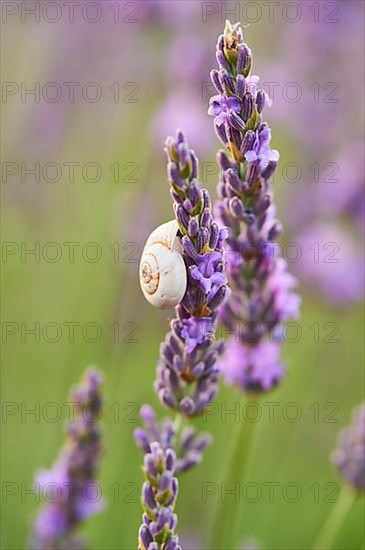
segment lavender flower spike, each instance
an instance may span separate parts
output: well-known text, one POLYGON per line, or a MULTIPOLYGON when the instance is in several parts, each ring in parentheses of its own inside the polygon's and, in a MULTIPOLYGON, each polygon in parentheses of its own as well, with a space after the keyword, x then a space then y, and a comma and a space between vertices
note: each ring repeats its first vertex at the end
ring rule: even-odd
POLYGON ((96 423, 100 417, 102 409, 102 403, 100 390, 101 378, 97 371, 90 368, 84 374, 83 380, 79 387, 72 392, 70 400, 74 405, 75 416, 69 423, 67 427, 67 440, 51 470, 40 470, 36 477, 36 487, 42 491, 46 491, 49 501, 40 511, 34 523, 31 545, 34 550, 47 550, 51 548, 55 550, 80 550, 86 547, 85 541, 77 535, 76 531, 79 524, 90 516, 100 511, 104 506, 103 500, 99 497, 95 498, 95 480, 101 452, 100 432, 96 423))
POLYGON ((142 491, 142 504, 145 512, 143 515, 143 522, 139 531, 139 539, 138 550, 182 550, 178 543, 178 537, 174 533, 177 523, 177 518, 174 512, 174 508, 178 491, 178 481, 174 476, 176 464, 176 459, 175 452, 171 449, 164 450, 157 441, 150 444, 150 452, 145 456, 143 469, 146 477, 146 481, 143 486, 142 491))
POLYGON ((332 460, 349 484, 357 491, 363 491, 365 488, 365 402, 354 413, 354 417, 352 425, 347 429, 340 433, 338 448, 332 454, 332 460))
POLYGON ((217 370, 215 366, 217 358, 222 350, 222 345, 214 342, 217 319, 217 309, 225 298, 227 281, 223 259, 223 251, 227 233, 226 228, 220 229, 212 220, 211 201, 207 190, 201 189, 197 181, 198 161, 193 151, 189 148, 182 132, 178 132, 176 139, 169 138, 166 143, 166 150, 168 158, 168 175, 174 206, 175 216, 179 226, 179 234, 183 249, 183 256, 188 274, 187 290, 181 302, 176 308, 176 317, 171 323, 171 329, 161 347, 157 379, 155 383, 155 388, 162 403, 187 416, 197 416, 215 396, 217 391, 217 370))
POLYGON ((256 393, 272 389, 284 375, 284 368, 280 360, 280 332, 285 321, 298 315, 300 299, 292 292, 297 281, 287 272, 286 262, 279 255, 276 242, 281 230, 280 224, 275 218, 275 208, 269 180, 278 165, 279 153, 270 148, 271 130, 261 116, 265 106, 272 102, 265 92, 259 89, 259 77, 251 74, 252 52, 244 42, 243 32, 239 24, 233 26, 227 20, 224 34, 218 38, 217 47, 219 70, 211 72, 212 82, 219 94, 211 98, 208 114, 214 116, 215 129, 226 150, 218 153, 218 161, 221 171, 221 180, 218 186, 218 200, 215 207, 217 217, 229 230, 226 255, 228 280, 232 293, 220 309, 220 319, 228 331, 236 334, 228 342, 219 364, 228 382, 238 384, 243 390, 256 393))
POLYGON ((203 450, 211 443, 211 436, 205 432, 198 435, 193 427, 187 425, 180 435, 171 419, 166 418, 159 425, 156 421, 156 414, 150 405, 145 405, 141 407, 140 413, 143 423, 143 428, 136 428, 134 435, 136 443, 143 453, 151 453, 151 443, 157 441, 165 451, 169 448, 176 449, 177 454, 175 470, 176 474, 187 471, 201 462, 203 450))

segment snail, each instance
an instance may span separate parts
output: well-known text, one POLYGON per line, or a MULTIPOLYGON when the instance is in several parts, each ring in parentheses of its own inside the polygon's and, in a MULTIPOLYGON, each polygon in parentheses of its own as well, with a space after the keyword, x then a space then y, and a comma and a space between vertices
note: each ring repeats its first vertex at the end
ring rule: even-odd
POLYGON ((177 236, 178 230, 178 225, 175 219, 159 226, 152 232, 148 238, 143 251, 140 264, 140 282, 141 288, 146 299, 153 305, 161 309, 167 309, 176 306, 182 299, 185 293, 187 285, 187 272, 182 253, 182 244, 177 236))

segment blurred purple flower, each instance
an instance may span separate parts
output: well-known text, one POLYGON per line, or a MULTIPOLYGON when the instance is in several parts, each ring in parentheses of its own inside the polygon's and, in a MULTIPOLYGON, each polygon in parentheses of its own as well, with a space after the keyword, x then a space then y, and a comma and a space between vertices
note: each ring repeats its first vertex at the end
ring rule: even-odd
POLYGON ((68 436, 67 441, 54 465, 48 470, 40 470, 35 479, 36 487, 43 494, 45 490, 49 501, 40 511, 34 523, 31 545, 34 550, 58 550, 83 548, 85 544, 82 538, 77 536, 76 530, 80 523, 92 515, 104 508, 104 501, 99 496, 96 500, 88 495, 88 487, 95 485, 95 479, 101 452, 100 435, 96 422, 100 415, 102 405, 100 392, 101 380, 99 373, 95 370, 89 369, 85 372, 82 384, 72 392, 71 400, 75 405, 75 419, 68 424, 67 432, 68 436))
POLYGON ((280 345, 274 342, 264 341, 256 345, 251 345, 238 342, 231 338, 226 344, 223 354, 219 360, 218 365, 224 377, 229 384, 236 384, 244 391, 253 393, 271 390, 280 382, 285 373, 284 367, 280 360, 280 345))
POLYGON ((339 435, 338 446, 331 456, 333 462, 350 485, 357 490, 362 492, 365 488, 365 404, 363 404, 355 410, 353 414, 353 421, 350 427, 342 431, 339 435))
POLYGON ((153 130, 155 137, 155 142, 160 143, 164 141, 166 135, 174 134, 175 128, 183 127, 193 147, 202 154, 208 154, 214 142, 214 135, 211 131, 209 121, 206 116, 205 108, 203 104, 197 99, 196 94, 193 94, 187 90, 182 89, 169 96, 163 104, 153 121, 153 130))
POLYGON ((297 237, 296 241, 302 256, 297 262, 293 263, 293 267, 300 278, 314 286, 321 295, 331 302, 338 305, 344 305, 363 298, 364 294, 364 249, 357 246, 350 232, 331 223, 320 222, 304 231, 297 237))
POLYGON ((359 280, 363 273, 362 269, 364 224, 365 219, 363 194, 364 178, 364 152, 362 140, 364 123, 363 94, 364 69, 362 52, 364 48, 363 26, 365 2, 338 0, 338 13, 331 22, 325 18, 314 20, 311 11, 304 0, 300 25, 283 25, 283 36, 278 53, 278 61, 270 59, 267 69, 267 86, 274 83, 275 107, 271 115, 279 121, 282 129, 288 133, 288 139, 296 145, 302 177, 293 185, 288 186, 286 201, 292 207, 287 209, 287 220, 291 227, 293 240, 300 242, 304 239, 309 246, 317 246, 313 228, 324 228, 327 223, 343 243, 343 256, 340 262, 343 266, 321 261, 315 264, 305 251, 307 262, 303 259, 294 267, 299 275, 303 266, 303 276, 308 283, 321 292, 321 297, 332 303, 345 305, 363 298, 362 284, 359 280), (347 262, 348 266, 347 277, 344 266, 347 262), (342 46, 346 35, 346 49, 342 46), (313 241, 309 245, 306 235, 313 241), (332 128, 329 133, 323 128, 332 128), (298 49, 298 42, 303 46, 298 49))

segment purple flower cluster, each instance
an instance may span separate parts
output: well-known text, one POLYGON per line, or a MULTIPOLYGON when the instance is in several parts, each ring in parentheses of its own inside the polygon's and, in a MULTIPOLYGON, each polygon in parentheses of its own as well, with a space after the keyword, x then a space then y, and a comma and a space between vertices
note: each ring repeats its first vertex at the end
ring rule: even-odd
POLYGON ((171 449, 163 449, 157 441, 150 444, 150 452, 145 455, 143 468, 146 478, 142 491, 142 504, 144 509, 143 522, 139 531, 139 539, 138 550, 181 550, 178 541, 178 537, 174 533, 177 523, 177 517, 174 513, 174 508, 178 491, 178 480, 174 477, 176 466, 176 457, 175 452, 171 449))
MULTIPOLYGON (((286 95, 275 90, 275 108, 272 115, 286 135, 285 140, 291 143, 293 154, 301 159, 301 168, 318 166, 318 175, 303 171, 302 177, 292 185, 287 185, 286 202, 291 205, 286 216, 286 224, 291 233, 291 240, 297 242, 303 253, 299 261, 293 263, 291 267, 303 283, 316 291, 319 298, 337 306, 345 307, 364 299, 364 232, 365 204, 363 199, 364 177, 364 153, 363 140, 364 112, 358 90, 363 88, 363 60, 362 49, 357 46, 363 38, 364 1, 338 0, 337 5, 342 15, 336 24, 328 25, 325 18, 314 21, 310 9, 303 9, 300 25, 285 25, 276 56, 271 56, 266 71, 266 82, 289 83, 294 75, 303 88, 308 88, 318 82, 326 83, 327 89, 333 86, 334 93, 329 97, 317 98, 300 92, 300 101, 289 101, 286 95), (347 36, 346 48, 343 48, 342 36, 347 36), (312 250, 319 245, 319 255, 312 250), (331 132, 322 131, 330 126, 331 132)), ((303 0, 303 4, 308 8, 308 3, 303 0)))
POLYGON ((167 418, 159 425, 156 421, 156 416, 154 410, 149 405, 145 405, 141 408, 140 415, 143 422, 144 428, 137 428, 134 434, 136 442, 140 449, 145 453, 151 453, 151 445, 157 441, 164 450, 176 449, 177 454, 175 470, 176 474, 189 470, 202 461, 202 451, 211 443, 211 438, 209 434, 204 433, 198 435, 193 427, 187 426, 180 435, 173 422, 167 418))
POLYGON ((340 433, 338 448, 332 454, 332 460, 342 474, 354 489, 361 491, 365 489, 365 404, 363 404, 354 412, 353 424, 347 429, 340 433))
MULTIPOLYGON (((168 158, 168 175, 178 228, 177 238, 181 241, 182 254, 187 272, 187 286, 184 296, 176 308, 176 318, 171 321, 171 329, 161 347, 155 389, 162 403, 187 417, 198 415, 217 394, 218 371, 215 365, 223 344, 214 342, 218 308, 225 298, 227 280, 224 269, 223 251, 228 232, 225 228, 219 229, 212 219, 211 202, 208 192, 200 187, 197 181, 198 159, 188 146, 183 133, 179 131, 175 139, 169 138, 165 144, 168 158)), ((144 453, 144 469, 147 479, 142 492, 142 501, 145 512, 139 534, 139 550, 172 550, 179 547, 174 531, 177 521, 173 511, 177 493, 177 481, 174 475, 191 469, 201 461, 203 450, 210 444, 210 435, 197 433, 190 425, 181 430, 169 418, 157 424, 155 413, 149 405, 144 405, 141 410, 143 428, 137 428, 134 434, 137 445, 144 453)))
POLYGON ((265 105, 271 105, 266 93, 259 88, 259 77, 250 74, 252 65, 252 53, 244 41, 241 27, 237 24, 233 26, 227 21, 224 35, 219 36, 216 53, 219 69, 211 71, 211 78, 218 94, 211 98, 208 114, 214 116, 215 131, 227 150, 218 152, 218 161, 221 172, 221 180, 218 186, 217 217, 230 230, 227 241, 226 266, 229 283, 232 292, 221 309, 220 318, 227 329, 236 334, 228 342, 219 365, 229 381, 237 383, 243 390, 257 392, 270 390, 279 382, 285 372, 280 360, 278 342, 281 324, 291 317, 297 316, 300 300, 293 292, 296 281, 287 271, 287 264, 278 254, 276 242, 281 230, 280 224, 275 218, 275 209, 270 188, 270 178, 278 165, 279 153, 270 148, 271 130, 261 117, 265 105), (269 342, 268 333, 274 334, 274 342, 269 342))
POLYGON ((102 408, 102 403, 100 391, 101 378, 98 372, 89 368, 85 373, 81 385, 72 392, 70 400, 75 404, 75 418, 69 422, 67 429, 67 440, 58 458, 50 470, 40 470, 36 477, 36 488, 42 492, 46 491, 49 501, 40 511, 35 521, 31 543, 33 549, 40 550, 52 549, 57 550, 65 549, 74 550, 84 548, 86 543, 77 535, 76 530, 80 523, 103 508, 105 503, 93 494, 89 494, 88 487, 94 486, 101 452, 101 441, 100 432, 96 422, 100 416, 102 408))
POLYGON ((220 229, 212 219, 211 204, 208 192, 200 187, 197 181, 198 161, 193 151, 189 148, 182 132, 178 132, 176 139, 169 138, 166 143, 166 150, 168 158, 168 175, 174 206, 175 216, 178 223, 184 258, 188 275, 187 289, 183 299, 176 309, 176 317, 171 323, 171 329, 161 347, 157 379, 155 383, 155 388, 162 403, 186 416, 194 416, 200 414, 204 408, 216 395, 218 374, 215 364, 223 346, 214 342, 214 337, 217 321, 217 309, 225 298, 227 280, 224 269, 223 254, 224 244, 227 237, 227 229, 220 229))

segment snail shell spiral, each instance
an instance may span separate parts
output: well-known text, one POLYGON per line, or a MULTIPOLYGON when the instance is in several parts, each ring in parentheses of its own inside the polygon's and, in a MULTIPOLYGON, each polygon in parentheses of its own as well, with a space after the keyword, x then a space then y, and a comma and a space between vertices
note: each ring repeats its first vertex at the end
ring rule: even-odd
POLYGON ((177 237, 178 227, 176 220, 172 220, 157 227, 148 238, 143 251, 140 266, 140 280, 141 288, 146 299, 153 305, 161 309, 167 309, 176 306, 182 299, 185 293, 187 285, 187 270, 182 255, 182 246, 180 241, 177 237))

